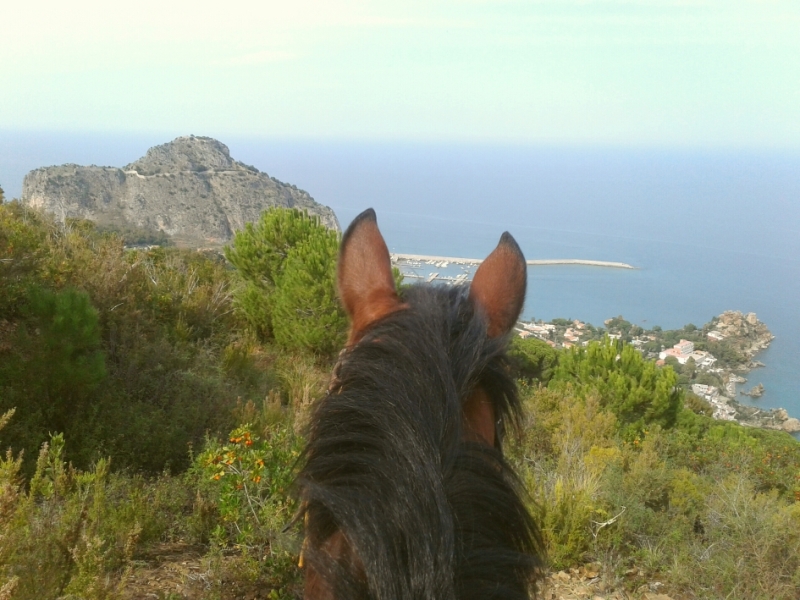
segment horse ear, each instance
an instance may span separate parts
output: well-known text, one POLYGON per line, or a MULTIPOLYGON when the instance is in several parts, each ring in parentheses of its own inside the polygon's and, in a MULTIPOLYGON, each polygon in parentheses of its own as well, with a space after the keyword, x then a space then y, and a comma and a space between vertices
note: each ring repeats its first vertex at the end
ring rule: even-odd
POLYGON ((403 307, 396 292, 388 248, 378 228, 375 211, 370 208, 363 212, 352 222, 343 236, 339 256, 337 278, 340 297, 345 309, 351 319, 350 343, 356 342, 370 325, 389 314, 403 307))
POLYGON ((524 303, 526 288, 527 268, 525 259, 517 243, 508 232, 504 232, 496 248, 481 264, 475 274, 470 290, 470 298, 482 309, 488 320, 487 330, 489 337, 498 337, 510 331, 518 319, 524 303))

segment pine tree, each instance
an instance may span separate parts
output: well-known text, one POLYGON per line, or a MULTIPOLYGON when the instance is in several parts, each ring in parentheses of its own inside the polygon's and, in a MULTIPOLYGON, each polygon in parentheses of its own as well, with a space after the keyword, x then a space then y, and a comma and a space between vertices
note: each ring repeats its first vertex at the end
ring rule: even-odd
POLYGON ((236 233, 231 246, 225 247, 225 256, 236 268, 238 272, 244 279, 267 289, 274 287, 290 251, 294 246, 312 236, 328 230, 320 222, 318 217, 296 209, 273 208, 264 212, 257 224, 247 223, 245 229, 236 233))
POLYGON ((56 291, 33 285, 28 291, 22 317, 11 340, 10 351, 5 353, 0 365, 0 412, 16 407, 16 418, 9 428, 10 442, 35 454, 35 450, 47 437, 48 432, 71 432, 74 439, 76 429, 91 409, 94 391, 106 377, 105 357, 101 349, 99 318, 86 293, 72 288, 56 291))
POLYGON ((249 224, 235 236, 232 245, 226 248, 225 255, 236 268, 241 281, 234 298, 236 308, 262 338, 274 337, 278 344, 288 349, 300 349, 324 355, 333 354, 343 344, 346 319, 337 299, 335 276, 339 242, 338 234, 324 227, 317 217, 295 209, 274 208, 263 213, 257 225, 249 224))
POLYGON ((558 360, 558 352, 544 341, 531 337, 524 339, 515 336, 511 342, 508 355, 510 364, 515 376, 531 381, 535 380, 547 385, 551 377, 554 368, 558 360))
POLYGON ((608 339, 602 342, 592 342, 586 348, 575 347, 561 354, 553 375, 552 384, 559 386, 571 385, 579 398, 591 393, 598 394, 602 406, 615 413, 625 433, 635 433, 649 425, 656 424, 666 428, 674 426, 683 403, 683 392, 677 385, 677 376, 671 367, 660 368, 652 361, 645 360, 633 346, 608 339))
POLYGON ((327 230, 324 235, 315 235, 294 247, 289 253, 272 299, 273 328, 276 341, 285 348, 304 350, 327 356, 333 355, 344 344, 347 320, 336 295, 336 266, 339 243, 338 236, 327 230))

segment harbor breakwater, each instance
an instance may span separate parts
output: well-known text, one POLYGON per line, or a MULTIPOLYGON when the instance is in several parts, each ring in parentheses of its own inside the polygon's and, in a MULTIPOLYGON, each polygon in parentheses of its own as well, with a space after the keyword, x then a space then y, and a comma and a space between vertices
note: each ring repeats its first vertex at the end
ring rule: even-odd
MULTIPOLYGON (((429 264, 440 263, 449 263, 463 265, 479 265, 483 259, 422 255, 411 254, 391 253, 392 263, 398 264, 412 262, 424 262, 429 264)), ((629 264, 621 262, 605 261, 581 259, 535 259, 526 261, 528 266, 574 265, 594 266, 601 267, 633 269, 637 268, 629 264)))

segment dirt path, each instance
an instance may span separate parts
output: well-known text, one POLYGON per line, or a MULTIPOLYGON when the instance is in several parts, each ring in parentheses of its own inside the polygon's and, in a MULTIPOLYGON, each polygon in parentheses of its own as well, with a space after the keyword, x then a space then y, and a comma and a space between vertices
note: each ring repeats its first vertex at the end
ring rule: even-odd
MULTIPOLYGON (((679 599, 659 592, 661 586, 658 582, 654 582, 640 586, 633 594, 624 590, 621 582, 612 582, 596 567, 589 565, 578 568, 552 573, 546 578, 541 596, 542 600, 677 600, 679 599)), ((635 576, 635 571, 629 574, 635 576)))
MULTIPOLYGON (((160 545, 136 561, 122 583, 121 598, 125 600, 203 600, 212 596, 215 588, 222 600, 260 600, 269 598, 269 589, 260 589, 235 581, 216 581, 211 565, 211 559, 205 556, 206 548, 177 543, 160 545)), ((597 566, 588 565, 579 568, 552 573, 546 578, 540 598, 544 600, 679 600, 679 598, 660 593, 660 583, 654 582, 642 586, 633 593, 625 592, 621 582, 610 582, 597 566)), ((629 575, 636 576, 635 568, 629 575)))
POLYGON ((207 559, 204 559, 205 548, 175 543, 160 545, 139 560, 135 561, 133 569, 128 572, 122 585, 122 598, 128 600, 153 598, 162 599, 175 599, 200 600, 211 589, 210 572, 207 559))

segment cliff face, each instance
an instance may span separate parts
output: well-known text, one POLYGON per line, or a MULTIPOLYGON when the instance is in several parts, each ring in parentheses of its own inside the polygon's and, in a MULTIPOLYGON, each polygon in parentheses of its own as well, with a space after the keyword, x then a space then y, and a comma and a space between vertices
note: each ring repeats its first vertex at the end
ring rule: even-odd
POLYGON ((318 203, 306 192, 232 159, 227 146, 212 138, 189 136, 149 149, 144 157, 122 168, 69 165, 40 168, 27 174, 23 180, 22 202, 54 213, 59 218, 78 218, 89 219, 103 225, 129 226, 165 232, 182 245, 217 245, 225 243, 246 223, 257 221, 262 211, 275 206, 304 209, 318 216, 327 227, 339 230, 339 225, 333 210, 318 203))

